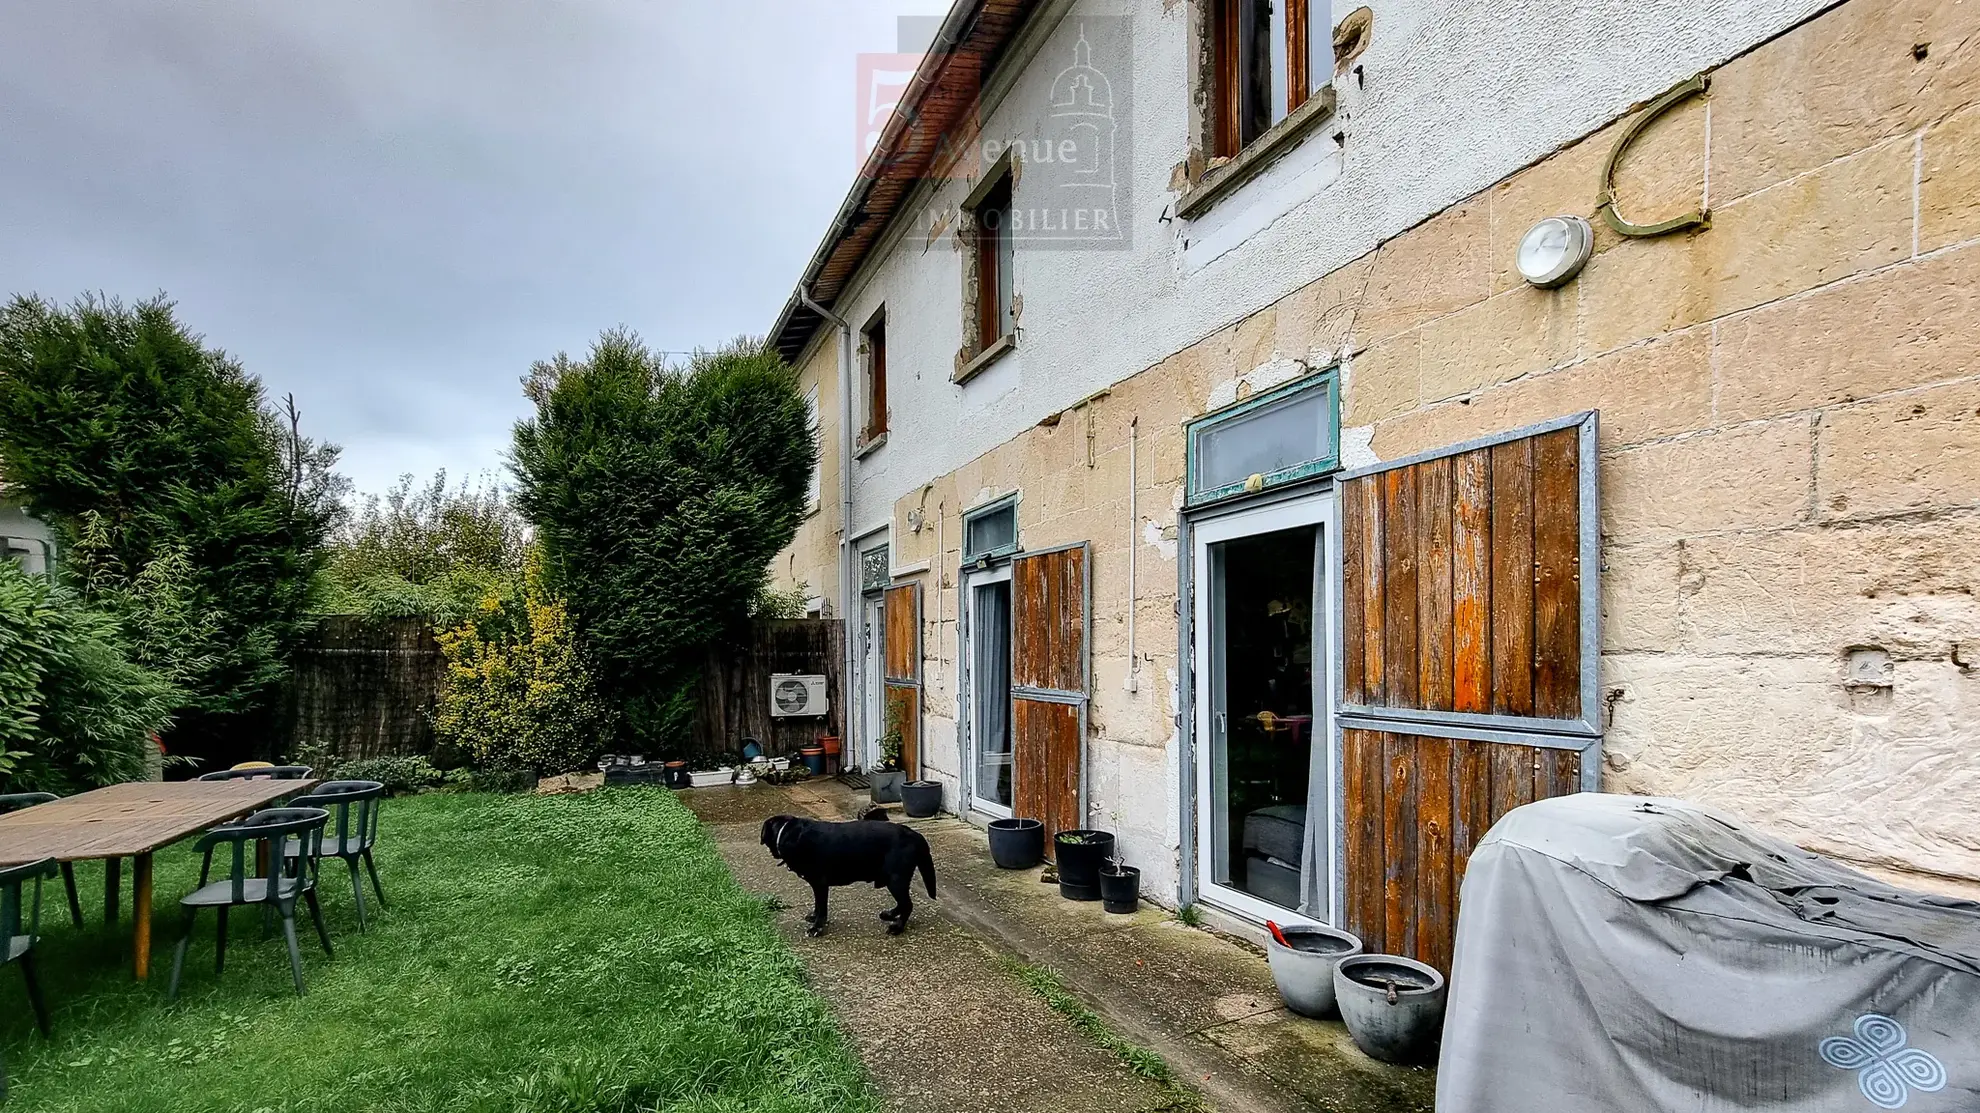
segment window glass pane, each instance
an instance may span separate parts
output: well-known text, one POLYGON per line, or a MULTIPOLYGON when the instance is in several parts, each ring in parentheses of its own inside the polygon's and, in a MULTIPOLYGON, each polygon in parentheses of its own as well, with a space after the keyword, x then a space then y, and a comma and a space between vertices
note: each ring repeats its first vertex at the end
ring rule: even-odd
POLYGON ((1252 474, 1268 475, 1333 455, 1330 395, 1331 386, 1304 391, 1202 430, 1196 436, 1196 490, 1208 491, 1242 483, 1252 474))
POLYGON ((891 580, 889 550, 884 546, 862 552, 861 557, 861 586, 863 592, 879 591, 887 587, 891 580))
POLYGON ((1006 506, 967 518, 965 526, 965 559, 972 559, 982 554, 1011 549, 1016 545, 1015 504, 1006 506))
POLYGON ((1287 115, 1289 70, 1288 57, 1289 44, 1287 22, 1290 0, 1270 0, 1269 46, 1270 52, 1270 89, 1268 111, 1270 123, 1276 123, 1287 115))
POLYGON ((1307 42, 1308 64, 1308 94, 1316 92, 1327 84, 1331 78, 1334 65, 1333 44, 1333 24, 1330 0, 1309 0, 1307 42))

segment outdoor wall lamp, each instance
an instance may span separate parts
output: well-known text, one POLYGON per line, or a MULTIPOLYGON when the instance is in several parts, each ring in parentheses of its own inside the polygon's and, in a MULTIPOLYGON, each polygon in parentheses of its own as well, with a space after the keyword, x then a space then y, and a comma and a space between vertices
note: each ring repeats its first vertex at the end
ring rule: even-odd
POLYGON ((1554 216, 1539 221, 1524 234, 1517 249, 1516 266, 1523 279, 1535 287, 1550 288, 1560 286, 1573 278, 1589 259, 1592 249, 1592 231, 1589 222, 1577 216, 1554 216))

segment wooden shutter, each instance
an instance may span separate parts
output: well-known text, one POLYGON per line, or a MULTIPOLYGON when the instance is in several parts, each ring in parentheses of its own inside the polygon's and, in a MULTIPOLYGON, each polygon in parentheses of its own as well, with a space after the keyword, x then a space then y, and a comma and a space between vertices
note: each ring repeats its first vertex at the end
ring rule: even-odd
POLYGON ((1083 771, 1089 687, 1088 636, 1089 619, 1088 548, 1082 545, 1016 556, 1012 570, 1012 661, 1014 814, 1043 821, 1047 835, 1047 855, 1052 854, 1052 833, 1085 826, 1083 771))
POLYGON ((888 588, 883 595, 883 658, 884 702, 887 719, 880 725, 883 734, 894 717, 898 714, 903 736, 901 764, 912 779, 920 776, 920 741, 922 698, 921 596, 919 583, 910 583, 888 588))
POLYGON ((1342 556, 1341 734, 1346 924, 1371 950, 1409 955, 1448 971, 1459 889, 1471 850, 1494 821, 1525 802, 1597 787, 1600 740, 1596 416, 1593 412, 1358 472, 1340 481, 1342 556))

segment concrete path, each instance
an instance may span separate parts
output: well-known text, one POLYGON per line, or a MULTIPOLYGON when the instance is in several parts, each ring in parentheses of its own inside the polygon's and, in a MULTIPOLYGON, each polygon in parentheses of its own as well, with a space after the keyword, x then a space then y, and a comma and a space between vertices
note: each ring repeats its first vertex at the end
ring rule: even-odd
POLYGON ((810 891, 757 843, 762 819, 781 812, 837 820, 853 816, 865 801, 832 781, 799 786, 692 790, 682 797, 710 829, 721 853, 745 888, 782 900, 781 926, 854 1041, 891 1107, 916 1113, 1135 1112, 1197 1108, 1197 1097, 1135 1074, 1118 1054, 1108 1051, 1014 976, 1013 961, 1052 969, 1074 996, 1129 1042, 1159 1053, 1206 1107, 1231 1113, 1429 1113, 1433 1106, 1434 1072, 1375 1063, 1354 1050, 1342 1026, 1295 1017, 1281 1008, 1262 956, 1232 940, 1181 924, 1153 906, 1133 916, 1109 916, 1097 905, 1063 901, 1038 872, 995 870, 982 832, 951 817, 911 822, 930 839, 940 880, 940 899, 928 902, 918 888, 912 927, 905 937, 888 937, 876 914, 893 903, 884 891, 850 887, 833 890, 830 932, 816 940, 802 934, 810 891))

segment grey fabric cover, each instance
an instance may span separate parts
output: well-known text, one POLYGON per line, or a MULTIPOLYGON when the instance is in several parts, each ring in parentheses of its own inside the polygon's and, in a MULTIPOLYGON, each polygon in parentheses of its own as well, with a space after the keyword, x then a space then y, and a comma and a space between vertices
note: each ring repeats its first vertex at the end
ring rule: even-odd
POLYGON ((1244 850, 1277 859, 1296 868, 1302 857, 1305 845, 1306 805, 1282 805, 1270 806, 1247 813, 1244 819, 1242 835, 1244 850))
POLYGON ((1980 1110, 1980 904, 1900 890, 1749 828, 1734 818, 1678 800, 1582 793, 1530 804, 1506 815, 1476 848, 1464 878, 1437 1092, 1438 1113, 1790 1110, 1817 1113, 1902 1109, 1927 1113, 1980 1110))

